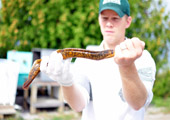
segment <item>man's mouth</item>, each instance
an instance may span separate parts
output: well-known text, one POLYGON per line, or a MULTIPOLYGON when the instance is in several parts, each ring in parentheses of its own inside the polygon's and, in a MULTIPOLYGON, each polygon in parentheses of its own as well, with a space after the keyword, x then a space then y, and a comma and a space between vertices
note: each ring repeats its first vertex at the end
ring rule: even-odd
POLYGON ((114 31, 106 30, 108 31, 104 31, 107 33, 114 33, 114 31))

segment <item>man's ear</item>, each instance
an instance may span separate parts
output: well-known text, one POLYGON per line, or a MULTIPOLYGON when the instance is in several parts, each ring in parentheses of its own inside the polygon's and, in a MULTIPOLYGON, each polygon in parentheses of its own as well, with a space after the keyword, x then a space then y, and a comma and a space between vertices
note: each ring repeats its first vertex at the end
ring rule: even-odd
POLYGON ((131 16, 127 16, 126 22, 127 20, 126 28, 130 28, 128 27, 130 26, 132 21, 132 17, 131 16))
POLYGON ((100 18, 100 14, 98 16, 98 20, 100 26, 100 21, 101 23, 100 18))

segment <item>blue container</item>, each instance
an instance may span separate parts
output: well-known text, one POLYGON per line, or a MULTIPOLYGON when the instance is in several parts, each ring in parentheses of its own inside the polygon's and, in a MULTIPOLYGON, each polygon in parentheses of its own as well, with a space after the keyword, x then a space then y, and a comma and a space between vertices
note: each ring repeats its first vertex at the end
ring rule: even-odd
POLYGON ((31 69, 33 60, 33 56, 32 52, 18 51, 8 51, 7 54, 7 59, 10 60, 14 61, 15 62, 19 63, 20 67, 19 69, 18 84, 19 87, 23 85, 26 80, 27 80, 29 72, 31 69))
POLYGON ((19 73, 18 79, 18 83, 17 86, 19 87, 23 86, 24 82, 27 80, 28 76, 28 74, 19 73))

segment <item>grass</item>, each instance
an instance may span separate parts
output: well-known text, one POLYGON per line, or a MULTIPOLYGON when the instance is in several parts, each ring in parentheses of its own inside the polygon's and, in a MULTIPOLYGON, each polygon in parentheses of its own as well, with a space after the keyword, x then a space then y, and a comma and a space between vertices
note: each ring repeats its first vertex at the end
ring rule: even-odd
POLYGON ((14 117, 5 117, 5 119, 3 120, 25 120, 23 118, 16 116, 12 116, 14 117))
MULTIPOLYGON (((40 117, 39 118, 31 119, 32 120, 42 120, 43 117, 43 120, 80 120, 80 114, 73 112, 60 113, 56 112, 52 113, 48 112, 42 112, 35 114, 40 117)), ((19 114, 21 113, 17 113, 17 115, 9 117, 6 117, 5 120, 24 120, 19 114)))
POLYGON ((75 116, 73 115, 63 115, 61 116, 60 116, 52 118, 52 120, 73 120, 74 119, 75 120, 75 116))
POLYGON ((162 107, 166 109, 162 112, 169 113, 170 113, 170 97, 167 98, 155 97, 154 98, 152 101, 152 104, 156 106, 157 107, 162 107))

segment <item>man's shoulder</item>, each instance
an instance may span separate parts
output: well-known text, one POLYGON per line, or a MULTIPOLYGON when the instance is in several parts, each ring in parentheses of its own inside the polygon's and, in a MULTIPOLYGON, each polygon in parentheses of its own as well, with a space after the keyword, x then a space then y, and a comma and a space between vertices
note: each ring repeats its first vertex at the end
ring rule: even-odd
POLYGON ((154 62, 154 60, 152 56, 148 50, 144 50, 141 56, 141 57, 138 58, 137 61, 142 62, 147 62, 145 61, 150 62, 154 62))
POLYGON ((148 69, 148 68, 153 70, 156 71, 156 65, 154 60, 152 56, 149 51, 145 50, 144 50, 141 57, 136 60, 135 63, 137 67, 137 69, 148 69))
POLYGON ((100 46, 98 45, 89 45, 85 48, 88 50, 92 50, 96 51, 100 50, 100 46))
POLYGON ((152 57, 149 51, 148 50, 144 50, 142 55, 145 56, 152 57))
POLYGON ((139 57, 143 60, 142 61, 144 60, 150 62, 154 62, 154 60, 151 54, 148 50, 144 50, 141 57, 139 57))

